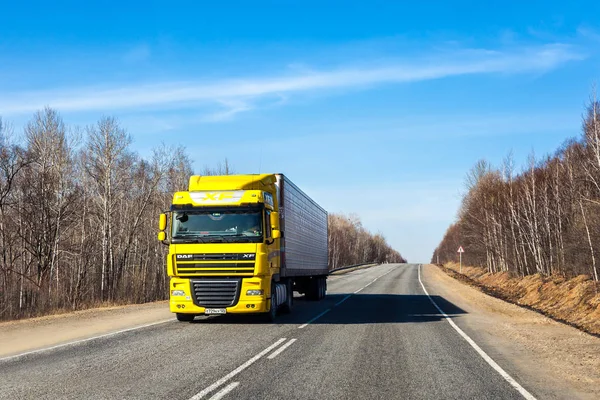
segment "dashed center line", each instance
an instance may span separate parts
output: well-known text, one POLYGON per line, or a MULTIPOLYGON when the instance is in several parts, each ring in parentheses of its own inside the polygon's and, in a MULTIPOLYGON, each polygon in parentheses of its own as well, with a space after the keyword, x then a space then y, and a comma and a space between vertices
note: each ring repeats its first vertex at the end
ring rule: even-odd
POLYGON ((218 392, 213 396, 208 400, 219 400, 229 393, 239 385, 239 382, 233 382, 218 392))
POLYGON ((380 278, 392 272, 396 268, 393 268, 388 271, 377 277, 367 284, 361 288, 350 294, 346 295, 343 299, 338 302, 331 308, 327 309, 323 312, 310 320, 304 324, 300 325, 297 329, 302 329, 312 323, 326 314, 332 310, 332 308, 336 307, 344 302, 353 295, 360 292, 369 286, 380 278))
POLYGON ((315 317, 310 320, 306 323, 298 327, 298 329, 302 329, 304 328, 324 315, 331 311, 331 308, 329 308, 315 317))
POLYGON ((334 307, 339 305, 343 303, 345 301, 353 295, 351 294, 346 295, 342 300, 341 300, 334 305, 334 307))
POLYGON ((378 279, 386 275, 395 270, 394 267, 387 272, 380 275, 367 284, 356 291, 347 295, 341 300, 334 304, 332 308, 329 308, 306 323, 299 326, 298 329, 302 329, 306 327, 314 322, 333 309, 333 308, 338 306, 351 297, 355 294, 359 293, 368 287, 378 279))
POLYGON ((295 339, 291 339, 286 343, 282 346, 280 347, 267 357, 268 359, 272 359, 274 358, 286 349, 296 341, 298 340, 294 338, 295 339))
POLYGON ((267 354, 287 339, 285 338, 281 338, 261 352, 225 376, 206 388, 201 391, 189 400, 198 400, 202 398, 219 387, 232 378, 250 366, 265 355, 267 354))

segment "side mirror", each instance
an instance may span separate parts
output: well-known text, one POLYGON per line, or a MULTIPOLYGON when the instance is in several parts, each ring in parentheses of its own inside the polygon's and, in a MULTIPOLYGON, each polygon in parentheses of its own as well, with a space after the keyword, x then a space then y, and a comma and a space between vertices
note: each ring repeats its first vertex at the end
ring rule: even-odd
POLYGON ((272 239, 277 239, 281 238, 281 231, 277 229, 273 229, 275 230, 272 230, 272 239))
POLYGON ((164 231, 160 231, 157 236, 158 240, 162 242, 163 241, 166 239, 166 233, 164 231))
POLYGON ((167 218, 166 214, 162 213, 159 217, 159 229, 160 231, 164 231, 166 229, 167 223, 167 218))
POLYGON ((273 231, 278 230, 279 230, 279 216, 278 212, 271 212, 270 217, 270 221, 271 227, 273 231))

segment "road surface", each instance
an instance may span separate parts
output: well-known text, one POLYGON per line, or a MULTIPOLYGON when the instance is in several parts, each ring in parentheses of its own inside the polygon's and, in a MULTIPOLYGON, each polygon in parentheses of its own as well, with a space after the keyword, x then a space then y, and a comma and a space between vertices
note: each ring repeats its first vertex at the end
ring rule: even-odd
MULTIPOLYGON (((175 320, 46 351, 0 360, 0 399, 76 399, 87 398, 110 399, 344 399, 521 399, 529 393, 535 397, 535 388, 516 388, 458 332, 465 312, 434 293, 426 294, 419 278, 419 266, 412 264, 386 264, 328 278, 328 296, 322 302, 309 302, 297 297, 293 314, 280 316, 275 325, 232 316, 199 318, 193 323, 180 323, 175 320), (452 326, 431 300, 436 303, 456 326, 452 326)), ((502 365, 501 370, 510 372, 510 365, 502 365)))

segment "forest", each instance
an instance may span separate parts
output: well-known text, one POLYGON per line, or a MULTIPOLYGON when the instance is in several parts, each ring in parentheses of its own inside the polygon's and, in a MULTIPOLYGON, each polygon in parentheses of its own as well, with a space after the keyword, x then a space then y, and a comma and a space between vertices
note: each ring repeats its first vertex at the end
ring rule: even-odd
MULTIPOLYGON (((174 191, 186 190, 189 177, 195 173, 213 175, 234 173, 228 161, 194 172, 193 161, 182 146, 160 145, 144 158, 134 150, 131 137, 116 118, 103 117, 93 124, 82 128, 67 125, 57 110, 46 108, 35 113, 23 129, 18 132, 12 124, 0 118, 0 320, 17 319, 105 305, 149 302, 167 298, 168 280, 165 268, 167 247, 156 240, 158 214, 168 209, 174 191)), ((372 235, 363 228, 358 217, 330 214, 330 268, 368 262, 399 261, 402 257, 389 246, 381 234, 372 235)))
POLYGON ((530 155, 524 168, 517 172, 513 157, 509 154, 500 166, 494 167, 484 160, 478 161, 468 174, 466 180, 466 191, 455 223, 448 228, 441 242, 433 254, 432 261, 441 263, 458 261, 457 248, 464 247, 463 264, 484 267, 490 273, 509 272, 519 276, 538 274, 545 276, 556 275, 567 277, 586 275, 599 282, 600 230, 600 103, 593 97, 582 119, 582 133, 580 137, 569 139, 553 154, 540 158, 530 155))

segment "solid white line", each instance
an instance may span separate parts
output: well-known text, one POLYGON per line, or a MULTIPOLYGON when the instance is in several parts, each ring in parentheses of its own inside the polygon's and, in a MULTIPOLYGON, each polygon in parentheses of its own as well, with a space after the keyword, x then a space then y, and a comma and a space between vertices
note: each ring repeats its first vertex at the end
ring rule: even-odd
POLYGON ((209 399, 210 400, 219 400, 221 399, 239 385, 239 382, 233 382, 221 390, 209 399))
POLYGON ((280 347, 267 357, 268 359, 272 359, 274 358, 295 342, 297 339, 293 338, 295 339, 290 339, 287 343, 280 347))
POLYGON ((273 344, 231 372, 211 385, 201 391, 189 400, 196 400, 200 399, 220 386, 250 366, 255 362, 286 340, 286 338, 281 338, 273 344))
POLYGON ((304 328, 324 315, 330 311, 331 311, 331 307, 330 309, 328 309, 323 312, 310 320, 306 323, 298 327, 298 329, 302 329, 304 328))
POLYGON ((148 324, 125 329, 84 339, 78 340, 57 345, 45 348, 30 351, 11 356, 0 358, 0 362, 2 362, 23 357, 28 355, 46 352, 60 348, 65 347, 76 345, 87 342, 102 338, 113 336, 120 334, 153 326, 170 322, 174 322, 174 319, 170 319, 161 321, 148 324))
POLYGON ((443 312, 441 308, 434 301, 427 291, 421 279, 421 265, 418 266, 418 278, 423 290, 431 302, 440 313, 446 320, 477 352, 491 367, 495 370, 512 386, 526 399, 531 400, 536 400, 536 398, 524 388, 504 370, 489 356, 461 329, 457 326, 447 314, 443 312))

